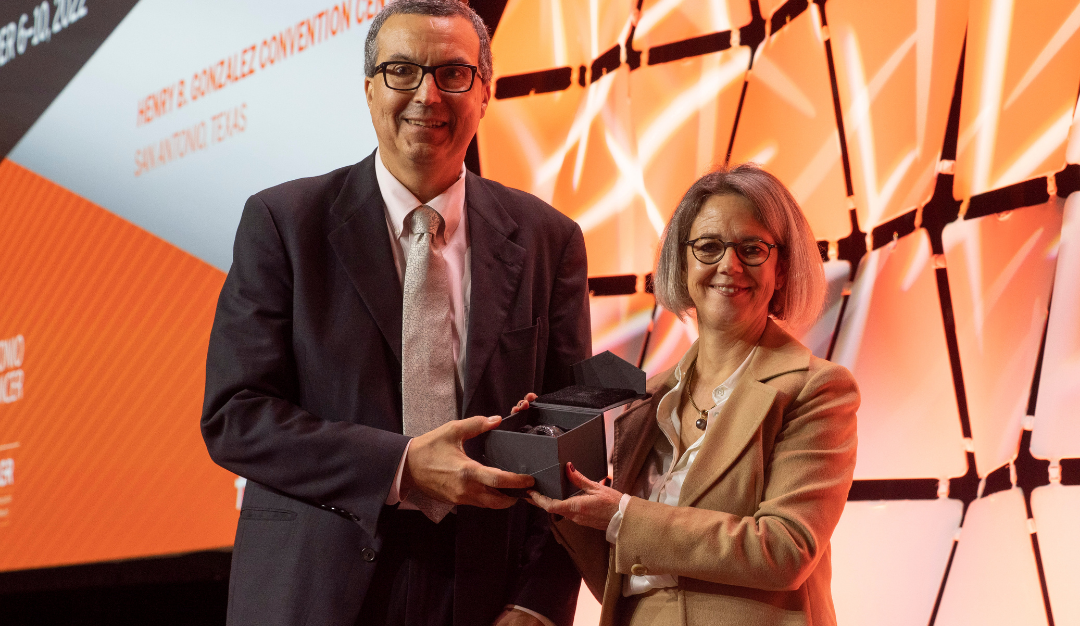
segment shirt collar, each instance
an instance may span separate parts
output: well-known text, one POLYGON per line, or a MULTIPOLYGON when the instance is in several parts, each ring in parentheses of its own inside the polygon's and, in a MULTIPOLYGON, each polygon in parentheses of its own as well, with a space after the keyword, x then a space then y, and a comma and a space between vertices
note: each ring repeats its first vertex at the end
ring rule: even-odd
MULTIPOLYGON (((731 375, 722 383, 711 391, 714 402, 719 402, 725 395, 717 393, 723 388, 730 392, 737 384, 747 369, 757 349, 756 344, 745 359, 731 375)), ((681 389, 684 376, 697 357, 699 348, 698 341, 695 341, 675 368, 674 375, 677 382, 675 389, 681 389)))
MULTIPOLYGON (((400 237, 404 228, 404 220, 414 209, 423 204, 386 168, 377 149, 375 161, 376 177, 394 235, 400 237)), ((444 241, 449 241, 461 222, 464 209, 466 169, 462 163, 461 173, 456 181, 439 195, 425 204, 440 214, 445 222, 444 241)))

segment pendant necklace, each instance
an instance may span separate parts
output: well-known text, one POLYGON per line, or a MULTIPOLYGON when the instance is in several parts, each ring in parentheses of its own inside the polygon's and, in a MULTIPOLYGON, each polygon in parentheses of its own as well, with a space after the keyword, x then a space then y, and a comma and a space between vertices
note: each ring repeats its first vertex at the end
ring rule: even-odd
POLYGON ((695 426, 702 431, 706 430, 708 413, 716 406, 716 403, 708 409, 704 410, 697 406, 693 398, 691 389, 693 376, 696 369, 696 361, 691 370, 687 380, 686 390, 686 394, 692 406, 701 416, 695 421, 695 426))

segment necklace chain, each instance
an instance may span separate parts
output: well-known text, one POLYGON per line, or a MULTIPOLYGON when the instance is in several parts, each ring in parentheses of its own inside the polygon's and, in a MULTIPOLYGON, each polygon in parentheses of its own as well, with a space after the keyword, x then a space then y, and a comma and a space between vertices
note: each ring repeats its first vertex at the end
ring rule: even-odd
POLYGON ((695 425, 701 430, 705 430, 707 424, 708 412, 715 408, 716 403, 708 409, 704 410, 699 407, 694 400, 691 389, 693 376, 696 370, 696 361, 691 369, 687 378, 686 393, 693 408, 699 413, 700 417, 696 420, 695 425))

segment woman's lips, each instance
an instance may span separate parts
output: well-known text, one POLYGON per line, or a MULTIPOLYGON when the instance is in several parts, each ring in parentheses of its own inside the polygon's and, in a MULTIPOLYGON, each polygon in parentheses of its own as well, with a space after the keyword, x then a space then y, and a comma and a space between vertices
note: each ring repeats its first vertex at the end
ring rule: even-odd
POLYGON ((741 287, 733 285, 710 285, 710 289, 714 290, 725 296, 736 296, 750 289, 747 287, 741 287))

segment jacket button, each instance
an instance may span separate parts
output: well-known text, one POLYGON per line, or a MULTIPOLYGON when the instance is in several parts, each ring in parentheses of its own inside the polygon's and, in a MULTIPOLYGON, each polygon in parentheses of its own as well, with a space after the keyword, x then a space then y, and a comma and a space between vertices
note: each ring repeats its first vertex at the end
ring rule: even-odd
POLYGON ((374 562, 376 558, 375 551, 369 548, 365 548, 361 550, 361 555, 364 561, 370 562, 374 562))
POLYGON ((648 575, 648 568, 641 564, 634 564, 631 568, 631 574, 637 576, 644 576, 648 575))

